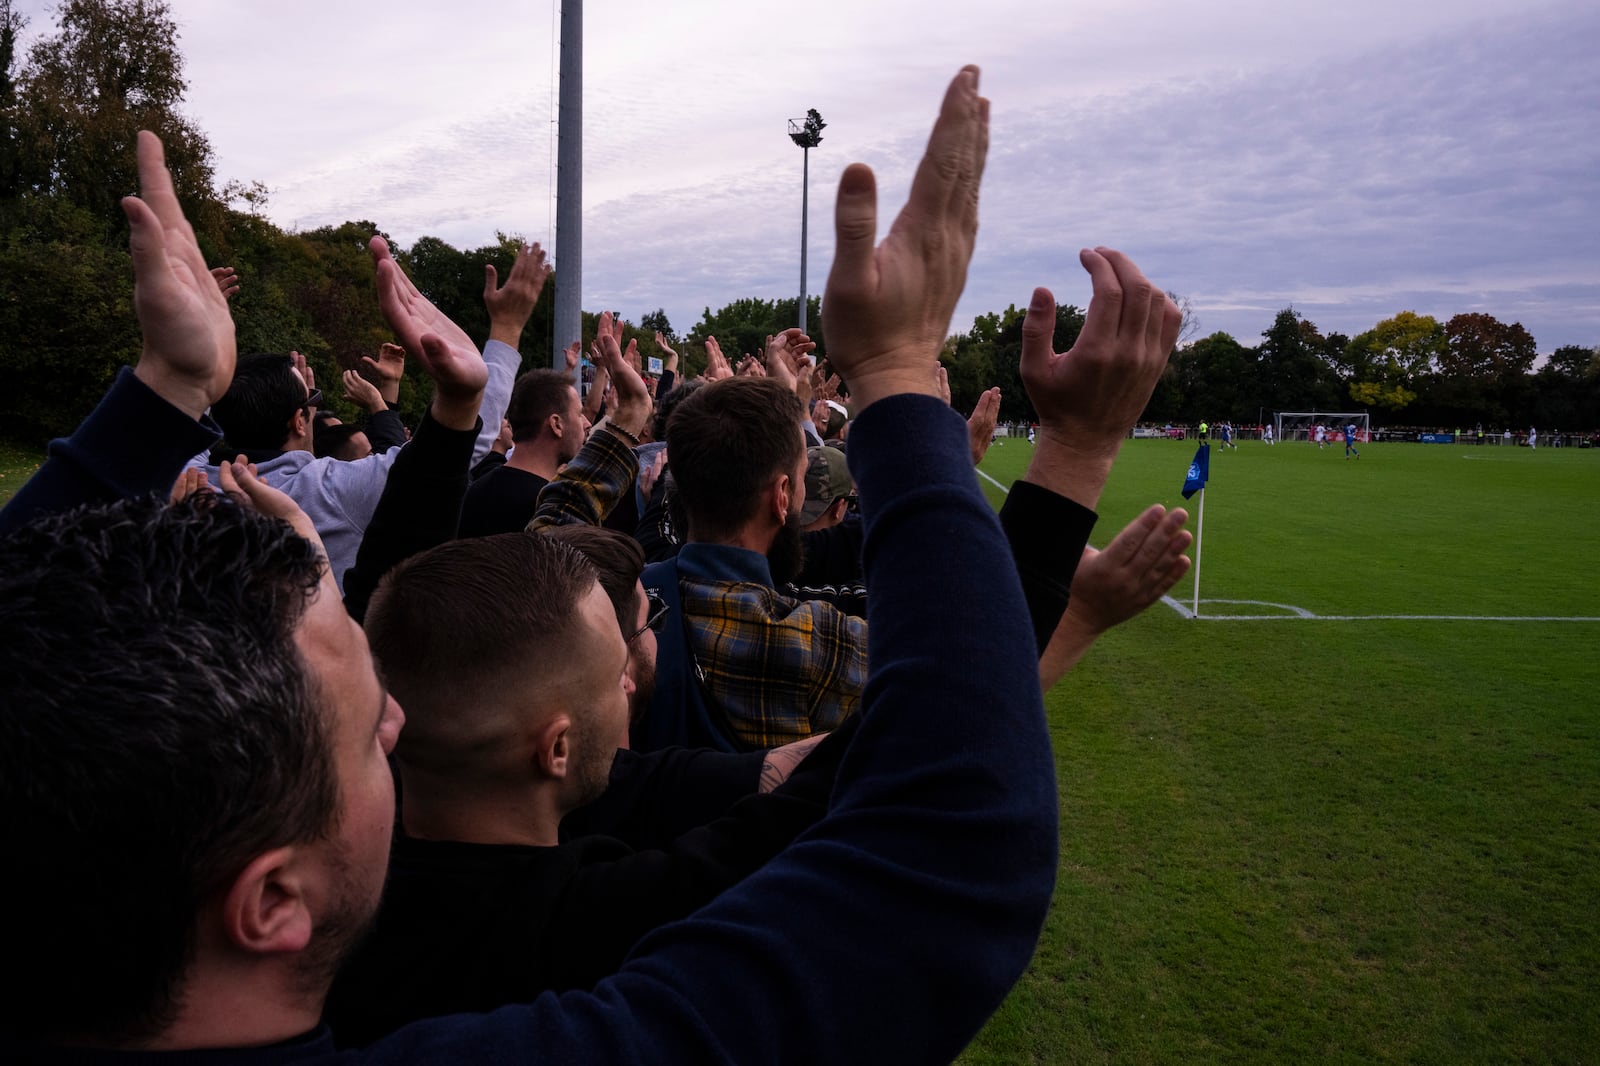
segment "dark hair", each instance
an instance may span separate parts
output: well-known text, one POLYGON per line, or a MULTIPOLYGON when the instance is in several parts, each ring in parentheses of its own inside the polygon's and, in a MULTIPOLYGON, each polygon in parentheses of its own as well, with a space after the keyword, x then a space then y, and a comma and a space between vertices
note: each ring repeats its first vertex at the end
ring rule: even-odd
POLYGON ((679 383, 659 401, 652 425, 652 438, 657 441, 666 441, 666 429, 672 413, 682 401, 707 383, 704 379, 696 378, 679 383))
POLYGON ((505 416, 512 426, 513 442, 525 442, 536 438, 550 415, 565 413, 570 403, 569 389, 573 386, 573 379, 567 373, 549 368, 529 370, 519 377, 514 385, 505 416))
POLYGON ((271 847, 323 838, 336 829, 338 786, 331 751, 331 728, 293 637, 325 566, 319 551, 284 524, 205 492, 170 507, 153 497, 83 508, 37 520, 0 541, 0 849, 27 866, 2 880, 0 908, 16 918, 7 930, 7 957, 22 980, 0 1005, 0 1030, 13 1036, 125 1043, 155 1035, 171 1024, 186 968, 194 960, 196 917, 209 895, 227 887, 249 861, 271 847))
POLYGON ((680 403, 669 422, 667 432, 668 452, 677 494, 681 497, 694 538, 713 538, 732 534, 757 511, 761 492, 773 476, 796 469, 806 447, 799 428, 803 415, 802 405, 793 392, 772 378, 734 377, 701 388, 680 403))
POLYGON ((612 603, 622 633, 625 637, 637 630, 640 607, 639 579, 645 564, 644 548, 633 538, 617 530, 583 524, 568 524, 547 529, 541 534, 569 544, 580 552, 595 567, 601 585, 612 603))
POLYGON ((350 423, 342 423, 328 426, 318 425, 313 434, 313 454, 317 457, 331 456, 342 461, 350 461, 356 458, 353 445, 353 438, 364 431, 362 426, 350 423))
POLYGON ((234 450, 269 450, 281 448, 288 438, 290 418, 305 406, 308 393, 304 384, 294 373, 288 354, 257 353, 241 357, 227 392, 212 405, 211 414, 222 429, 228 444, 234 450))
POLYGON ((408 725, 396 748, 403 759, 427 745, 436 720, 476 701, 499 696, 512 684, 556 676, 571 658, 568 636, 577 622, 577 602, 598 580, 594 567, 574 547, 541 534, 518 532, 448 542, 405 560, 387 573, 374 592, 364 621, 368 638, 390 690, 407 713, 408 725))

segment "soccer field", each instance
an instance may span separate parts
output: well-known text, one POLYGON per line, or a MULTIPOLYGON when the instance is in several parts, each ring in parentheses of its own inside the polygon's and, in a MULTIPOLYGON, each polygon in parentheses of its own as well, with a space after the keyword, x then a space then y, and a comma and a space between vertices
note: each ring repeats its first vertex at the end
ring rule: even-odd
MULTIPOLYGON (((1372 443, 1346 461, 1341 448, 1250 442, 1211 458, 1197 620, 1161 603, 1106 637, 1047 698, 1061 786, 1062 857, 1055 905, 1030 971, 963 1062, 1594 1061, 1600 1042, 1600 724, 1596 724, 1600 575, 1592 548, 1600 521, 1600 452, 1372 443)), ((1194 442, 1134 441, 1126 446, 1102 501, 1097 545, 1151 501, 1175 506, 1194 442)), ((1006 486, 1026 467, 1027 444, 1009 440, 985 459, 984 470, 1006 486)), ((1188 578, 1172 594, 1189 607, 1188 578)))

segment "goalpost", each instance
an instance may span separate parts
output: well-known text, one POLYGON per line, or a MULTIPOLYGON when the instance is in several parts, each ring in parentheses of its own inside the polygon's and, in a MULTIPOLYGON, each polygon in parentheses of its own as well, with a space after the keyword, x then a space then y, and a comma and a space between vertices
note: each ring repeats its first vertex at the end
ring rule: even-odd
POLYGON ((1293 440, 1304 441, 1313 440, 1316 426, 1320 425, 1326 428, 1328 441, 1341 439, 1345 426, 1353 423, 1356 427, 1356 439, 1366 443, 1370 438, 1370 420, 1367 412, 1286 412, 1275 412, 1275 433, 1278 440, 1285 442, 1293 440))

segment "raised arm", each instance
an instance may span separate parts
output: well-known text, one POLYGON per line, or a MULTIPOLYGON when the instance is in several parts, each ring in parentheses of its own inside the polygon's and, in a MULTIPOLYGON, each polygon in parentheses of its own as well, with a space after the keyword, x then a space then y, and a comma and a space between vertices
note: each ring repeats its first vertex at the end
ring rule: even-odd
POLYGON ((140 358, 132 372, 123 371, 100 404, 71 437, 51 443, 49 460, 0 513, 0 531, 42 513, 152 492, 166 495, 189 458, 208 449, 221 433, 204 413, 231 383, 236 357, 234 326, 220 282, 207 267, 177 199, 160 140, 149 131, 139 131, 137 149, 140 195, 125 197, 121 204, 130 225, 130 244, 135 275, 134 308, 144 340, 140 358))
POLYGON ((1047 690, 1056 684, 1082 657, 1104 631, 1131 618, 1165 595, 1189 569, 1191 560, 1183 554, 1194 538, 1183 527, 1188 515, 1182 508, 1169 512, 1155 504, 1129 523, 1103 551, 1085 547, 1074 577, 1070 603, 1041 657, 1039 665, 1041 686, 1047 690))

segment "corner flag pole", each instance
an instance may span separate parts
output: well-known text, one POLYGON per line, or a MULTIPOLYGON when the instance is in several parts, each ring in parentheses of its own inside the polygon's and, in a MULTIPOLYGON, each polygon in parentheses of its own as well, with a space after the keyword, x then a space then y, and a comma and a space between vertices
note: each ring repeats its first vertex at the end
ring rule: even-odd
POLYGON ((1195 536, 1193 608, 1191 617, 1199 617, 1199 589, 1201 536, 1203 529, 1205 487, 1209 477, 1209 444, 1202 442, 1196 452, 1186 474, 1181 494, 1185 500, 1190 499, 1197 491, 1200 495, 1199 512, 1195 536))
POLYGON ((1199 618, 1199 589, 1205 491, 1203 487, 1199 492, 1199 504, 1194 549, 1194 583, 1192 608, 1194 617, 1199 618))

